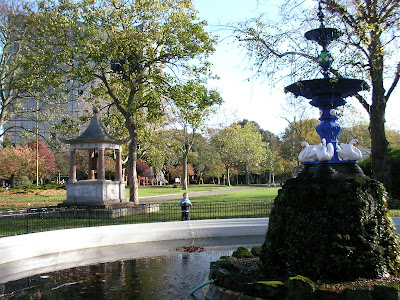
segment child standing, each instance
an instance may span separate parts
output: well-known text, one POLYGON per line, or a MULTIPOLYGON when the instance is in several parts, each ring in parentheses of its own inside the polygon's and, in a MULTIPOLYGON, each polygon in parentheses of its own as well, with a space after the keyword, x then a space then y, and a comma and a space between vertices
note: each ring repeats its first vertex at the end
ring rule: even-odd
POLYGON ((181 219, 182 221, 186 220, 190 220, 189 213, 190 208, 192 205, 192 204, 188 197, 188 193, 183 193, 183 198, 180 203, 179 205, 181 208, 182 215, 181 219))

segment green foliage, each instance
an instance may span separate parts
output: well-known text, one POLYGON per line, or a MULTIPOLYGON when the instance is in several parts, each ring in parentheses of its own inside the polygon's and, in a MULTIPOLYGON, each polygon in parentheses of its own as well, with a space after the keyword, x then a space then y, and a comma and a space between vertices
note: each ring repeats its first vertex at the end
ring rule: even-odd
POLYGON ((22 177, 17 177, 14 184, 16 189, 23 189, 28 187, 32 184, 32 180, 27 176, 20 176, 22 177))
POLYGON ((267 145, 263 142, 263 138, 257 128, 253 123, 249 122, 243 127, 238 124, 233 124, 225 128, 213 136, 213 142, 221 158, 222 163, 224 164, 227 172, 228 185, 230 185, 229 178, 229 172, 231 168, 235 168, 237 170, 243 170, 246 172, 250 172, 259 173, 263 171, 262 167, 265 161, 267 149, 267 145))
POLYGON ((390 150, 389 155, 392 164, 391 167, 391 171, 392 187, 391 191, 392 195, 392 198, 396 199, 400 199, 400 148, 398 148, 390 150))
MULTIPOLYGON (((389 157, 391 161, 391 180, 392 182, 391 195, 393 199, 400 199, 400 148, 394 148, 396 149, 391 149, 389 152, 389 157)), ((366 175, 373 177, 372 173, 371 162, 371 158, 369 157, 364 160, 358 163, 361 168, 366 175)))
POLYGON ((138 203, 136 164, 139 135, 145 133, 147 125, 160 121, 165 116, 166 98, 165 93, 171 84, 173 75, 179 75, 183 78, 198 78, 205 79, 211 76, 208 63, 206 59, 214 50, 213 45, 216 41, 204 29, 206 23, 200 21, 191 1, 183 0, 118 1, 108 0, 99 1, 95 0, 64 1, 44 0, 38 2, 38 9, 32 12, 26 23, 33 28, 31 41, 32 49, 25 57, 28 67, 34 69, 40 65, 45 77, 61 78, 67 82, 69 88, 85 87, 88 91, 87 100, 96 101, 109 108, 111 117, 110 124, 115 128, 125 128, 121 132, 130 138, 127 167, 131 190, 130 200, 138 203))
POLYGON ((284 286, 284 283, 280 281, 259 281, 258 283, 269 286, 275 287, 284 286))
POLYGON ((313 292, 315 291, 315 285, 313 281, 308 278, 303 276, 297 275, 297 276, 289 278, 287 283, 288 293, 288 299, 305 300, 312 299, 313 292))
POLYGON ((182 85, 183 84, 176 84, 169 89, 169 94, 174 104, 175 108, 176 121, 182 128, 182 130, 176 130, 174 136, 177 142, 182 158, 182 189, 187 190, 187 178, 188 173, 187 166, 187 161, 189 154, 192 150, 196 136, 196 133, 201 130, 205 122, 212 112, 213 106, 222 104, 222 99, 218 92, 214 90, 209 91, 205 86, 198 81, 191 80, 182 85))
POLYGON ((285 129, 283 133, 281 138, 282 142, 282 156, 292 162, 292 166, 297 165, 298 155, 299 151, 298 147, 300 146, 301 142, 305 141, 310 144, 316 144, 320 143, 320 138, 315 129, 319 122, 317 119, 306 119, 302 120, 296 120, 291 122, 285 129))
POLYGON ((245 247, 240 246, 238 249, 233 252, 232 257, 239 258, 251 258, 255 256, 245 247))
POLYGON ((0 63, 0 100, 0 127, 2 127, 0 136, 7 135, 8 130, 18 132, 28 140, 35 134, 34 128, 30 128, 24 125, 24 121, 37 120, 42 127, 44 125, 48 127, 54 124, 58 116, 59 109, 65 105, 67 100, 60 80, 51 80, 51 84, 49 84, 49 76, 43 76, 41 65, 36 65, 32 68, 27 64, 26 57, 32 51, 31 34, 31 29, 25 23, 28 13, 28 7, 33 6, 31 1, 0 0, 0 52, 1 56, 0 63), (23 123, 15 122, 9 124, 7 123, 17 117, 23 123), (41 114, 37 114, 36 107, 37 104, 41 114))
POLYGON ((306 277, 299 275, 293 277, 289 277, 289 280, 296 280, 306 282, 311 285, 311 286, 314 291, 315 287, 315 283, 310 279, 306 277))
POLYGON ((261 253, 261 247, 253 247, 250 252, 252 252, 250 253, 254 255, 253 256, 259 257, 261 253))

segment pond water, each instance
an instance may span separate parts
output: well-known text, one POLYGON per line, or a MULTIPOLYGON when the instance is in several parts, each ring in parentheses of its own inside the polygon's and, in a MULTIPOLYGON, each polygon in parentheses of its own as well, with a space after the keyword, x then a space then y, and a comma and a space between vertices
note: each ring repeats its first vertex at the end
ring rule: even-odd
MULTIPOLYGON (((208 274, 210 262, 218 260, 222 255, 230 255, 240 244, 249 248, 256 246, 260 246, 263 241, 263 236, 203 239, 189 241, 185 240, 164 243, 146 243, 146 247, 158 248, 163 247, 165 254, 157 257, 147 257, 104 262, 39 274, 1 284, 0 289, 0 299, 7 299, 136 299, 158 299, 162 300, 189 299, 204 299, 200 289, 191 296, 188 293, 203 282, 208 274), (187 253, 177 249, 188 245, 202 247, 206 250, 202 252, 187 253)), ((136 252, 140 245, 131 245, 131 251, 136 252)), ((128 246, 124 244, 124 253, 129 252, 128 246)))

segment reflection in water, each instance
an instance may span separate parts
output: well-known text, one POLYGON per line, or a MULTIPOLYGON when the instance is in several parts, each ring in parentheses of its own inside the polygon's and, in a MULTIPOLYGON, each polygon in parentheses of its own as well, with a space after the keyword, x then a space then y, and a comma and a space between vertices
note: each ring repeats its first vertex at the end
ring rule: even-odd
POLYGON ((105 299, 160 299, 165 300, 174 299, 204 299, 200 291, 196 292, 194 296, 189 295, 190 291, 203 282, 209 272, 209 263, 218 259, 223 255, 232 255, 232 250, 197 253, 180 253, 167 256, 120 261, 73 268, 46 274, 42 274, 0 285, 0 299, 94 299, 98 300, 105 299))

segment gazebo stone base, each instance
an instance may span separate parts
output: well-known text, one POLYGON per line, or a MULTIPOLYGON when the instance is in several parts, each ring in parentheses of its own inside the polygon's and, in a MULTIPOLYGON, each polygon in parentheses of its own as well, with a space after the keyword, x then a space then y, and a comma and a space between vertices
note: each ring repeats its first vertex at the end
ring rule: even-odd
POLYGON ((118 181, 112 181, 84 180, 66 183, 67 199, 62 203, 67 206, 73 205, 78 206, 100 206, 104 207, 117 206, 129 206, 130 202, 125 197, 125 183, 118 181))

